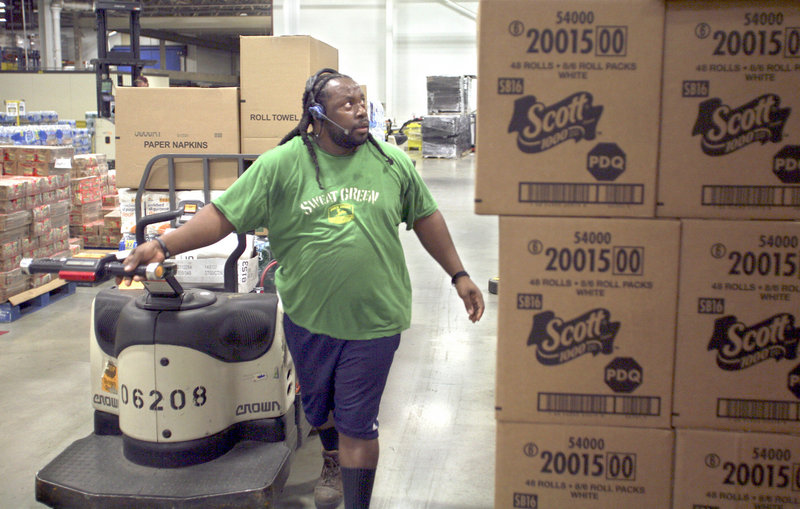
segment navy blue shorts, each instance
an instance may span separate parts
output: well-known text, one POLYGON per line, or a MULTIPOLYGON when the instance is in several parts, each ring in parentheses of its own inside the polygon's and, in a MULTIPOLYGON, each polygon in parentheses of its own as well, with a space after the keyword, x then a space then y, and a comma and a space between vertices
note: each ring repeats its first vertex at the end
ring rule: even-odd
POLYGON ((332 411, 337 430, 345 436, 367 440, 378 438, 378 417, 380 402, 394 354, 399 345, 400 334, 368 340, 343 340, 320 334, 315 334, 293 323, 288 315, 284 314, 284 329, 288 347, 295 363, 304 411, 310 424, 315 427, 323 426, 332 411))

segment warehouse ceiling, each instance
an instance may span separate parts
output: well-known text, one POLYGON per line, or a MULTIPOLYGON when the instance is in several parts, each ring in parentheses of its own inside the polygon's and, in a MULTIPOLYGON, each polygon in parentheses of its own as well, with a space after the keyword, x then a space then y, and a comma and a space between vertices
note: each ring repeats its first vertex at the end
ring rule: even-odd
MULTIPOLYGON (((219 49, 238 49, 238 35, 271 35, 273 31, 273 0, 143 0, 140 18, 141 35, 161 39, 219 49)), ((65 28, 78 24, 83 31, 94 30, 96 23, 93 1, 81 0, 54 0, 50 3, 62 5, 61 23, 65 28)), ((12 30, 22 30, 22 7, 26 10, 26 29, 32 31, 38 30, 38 8, 46 2, 42 0, 5 0, 11 14, 5 28, 12 30)), ((108 29, 123 32, 129 31, 129 15, 123 11, 108 10, 108 29)))
MULTIPOLYGON (((218 49, 238 50, 239 35, 272 35, 272 0, 240 0, 232 2, 221 0, 143 0, 140 22, 142 36, 151 37, 218 49)), ((109 30, 127 31, 129 24, 129 17, 116 17, 110 12, 109 30)))

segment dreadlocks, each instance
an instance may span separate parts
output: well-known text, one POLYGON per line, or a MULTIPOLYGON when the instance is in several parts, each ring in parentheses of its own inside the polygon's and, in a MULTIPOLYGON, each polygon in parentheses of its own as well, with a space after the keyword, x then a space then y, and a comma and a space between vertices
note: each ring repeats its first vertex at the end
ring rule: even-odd
MULTIPOLYGON (((329 81, 339 78, 353 79, 348 76, 337 72, 335 70, 326 68, 319 71, 308 80, 302 99, 302 116, 297 126, 284 136, 279 145, 284 144, 296 136, 300 136, 315 166, 315 173, 317 182, 321 190, 324 190, 320 176, 320 169, 318 159, 308 131, 314 120, 309 109, 314 103, 326 103, 328 96, 325 88, 329 81)), ((387 161, 391 165, 395 164, 393 160, 383 151, 371 133, 368 133, 368 140, 387 161)))

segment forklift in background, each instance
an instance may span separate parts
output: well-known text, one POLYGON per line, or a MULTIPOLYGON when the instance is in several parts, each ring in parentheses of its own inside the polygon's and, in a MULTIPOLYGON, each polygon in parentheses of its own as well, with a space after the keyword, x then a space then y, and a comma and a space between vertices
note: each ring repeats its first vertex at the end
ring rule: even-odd
MULTIPOLYGON (((106 154, 109 160, 115 160, 114 90, 115 84, 111 77, 112 71, 119 73, 119 67, 130 67, 131 84, 141 75, 144 66, 156 64, 154 60, 140 60, 140 17, 142 6, 142 1, 116 1, 100 0, 95 3, 97 27, 97 39, 98 57, 91 61, 95 68, 96 78, 97 109, 98 115, 95 131, 95 152, 106 154), (125 13, 129 16, 130 52, 110 54, 108 47, 108 14, 115 11, 125 13)), ((118 79, 123 78, 120 73, 118 79)))

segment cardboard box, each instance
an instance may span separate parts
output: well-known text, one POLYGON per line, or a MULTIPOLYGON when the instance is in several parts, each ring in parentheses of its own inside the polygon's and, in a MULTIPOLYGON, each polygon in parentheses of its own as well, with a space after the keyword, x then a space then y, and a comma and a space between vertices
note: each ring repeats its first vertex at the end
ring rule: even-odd
MULTIPOLYGON (((155 156, 169 153, 186 154, 239 154, 239 135, 238 90, 234 88, 143 88, 127 87, 116 90, 116 185, 121 188, 138 189, 147 163, 155 156)), ((203 189, 202 161, 198 159, 175 159, 176 189, 203 189)), ((225 189, 238 177, 238 165, 236 161, 211 161, 210 189, 225 189)), ((154 165, 146 189, 168 189, 167 162, 163 160, 154 165)))
POLYGON ((261 154, 269 150, 278 146, 283 137, 282 136, 273 138, 268 137, 260 138, 242 138, 241 143, 241 149, 243 154, 255 155, 256 154, 261 154))
POLYGON ((763 219, 795 219, 800 208, 800 97, 797 92, 800 69, 800 6, 795 2, 681 0, 667 2, 661 136, 657 215, 664 217, 763 219))
MULTIPOLYGON (((279 141, 290 131, 296 127, 301 118, 302 97, 307 79, 323 67, 338 69, 338 50, 320 41, 308 36, 242 36, 240 40, 241 132, 242 146, 253 147, 254 140, 245 143, 245 139, 260 138, 275 138, 279 141)), ((248 150, 242 153, 260 153, 265 150, 248 150)))
POLYGON ((495 509, 527 508, 532 509, 619 509, 670 508, 674 434, 671 430, 534 424, 497 422, 495 509))
POLYGON ((500 217, 500 278, 503 286, 499 294, 496 404, 498 420, 513 421, 669 428, 670 422, 677 299, 679 222, 673 220, 500 217))
POLYGON ((673 424, 677 427, 800 433, 800 367, 797 352, 800 332, 800 222, 760 221, 685 220, 682 225, 680 292, 678 313, 673 424))
POLYGON ((787 509, 800 507, 800 437, 781 434, 728 432, 708 430, 676 430, 674 498, 674 508, 719 509, 787 509))
POLYGON ((475 210, 478 214, 654 217, 655 201, 664 10, 663 0, 612 1, 574 1, 482 0, 480 4, 478 63, 479 70, 475 210))

